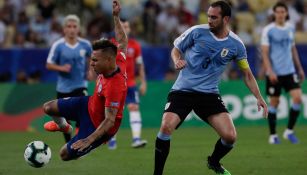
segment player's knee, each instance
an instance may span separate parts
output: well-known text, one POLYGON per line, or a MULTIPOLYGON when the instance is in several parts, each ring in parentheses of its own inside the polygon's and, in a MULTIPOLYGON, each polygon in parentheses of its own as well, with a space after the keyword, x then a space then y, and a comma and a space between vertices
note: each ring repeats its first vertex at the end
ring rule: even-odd
POLYGON ((139 108, 138 104, 130 104, 127 106, 129 111, 138 111, 139 109, 139 108))
POLYGON ((43 109, 46 114, 50 114, 51 112, 51 107, 52 109, 51 104, 51 102, 50 101, 43 104, 43 109))
POLYGON ((277 106, 278 106, 280 101, 278 100, 280 99, 275 99, 270 101, 270 106, 277 108, 277 106))
POLYGON ((44 102, 43 108, 44 112, 49 115, 53 115, 55 113, 54 108, 54 104, 55 106, 56 101, 50 101, 45 103, 44 102))
POLYGON ((160 131, 165 134, 171 135, 174 129, 171 124, 172 123, 167 122, 163 122, 161 126, 160 131))
POLYGON ((71 159, 68 152, 66 148, 62 148, 60 152, 60 156, 63 161, 67 161, 71 160, 71 159))
POLYGON ((294 97, 293 99, 293 103, 296 104, 301 104, 302 102, 302 101, 301 97, 294 97))
POLYGON ((237 135, 235 131, 231 132, 226 133, 228 134, 223 135, 223 137, 222 137, 224 141, 228 144, 234 144, 237 138, 237 135))

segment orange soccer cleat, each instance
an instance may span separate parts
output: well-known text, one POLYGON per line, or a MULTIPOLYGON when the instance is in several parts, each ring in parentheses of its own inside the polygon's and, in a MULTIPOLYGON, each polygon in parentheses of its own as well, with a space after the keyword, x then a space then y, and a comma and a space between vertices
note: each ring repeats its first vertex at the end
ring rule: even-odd
POLYGON ((71 133, 73 129, 71 125, 67 123, 68 124, 64 127, 66 128, 61 128, 53 121, 48 121, 50 122, 46 122, 44 125, 44 129, 51 132, 60 131, 64 133, 71 133))

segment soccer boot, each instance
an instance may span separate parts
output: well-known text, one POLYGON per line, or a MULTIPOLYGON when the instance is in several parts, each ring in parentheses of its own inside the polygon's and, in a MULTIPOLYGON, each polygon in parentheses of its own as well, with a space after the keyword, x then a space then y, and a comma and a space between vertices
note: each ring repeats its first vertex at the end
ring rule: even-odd
POLYGON ((53 121, 48 121, 50 122, 46 122, 44 125, 44 129, 51 132, 59 131, 65 133, 72 133, 73 128, 72 127, 71 125, 67 123, 68 124, 64 127, 66 128, 61 128, 53 121))
POLYGON ((211 157, 209 155, 208 160, 207 167, 212 170, 217 174, 222 175, 231 175, 231 173, 227 170, 219 163, 215 163, 211 161, 211 157))
POLYGON ((138 138, 137 139, 133 139, 133 141, 131 145, 132 148, 142 148, 146 146, 147 142, 146 140, 142 140, 138 138))
POLYGON ((108 143, 108 148, 109 150, 113 150, 117 149, 117 143, 115 139, 111 139, 108 143))
POLYGON ((295 134, 292 130, 287 130, 289 129, 285 130, 283 134, 283 138, 290 141, 292 144, 298 144, 299 142, 299 141, 295 134))
POLYGON ((268 139, 269 144, 280 144, 281 143, 279 138, 277 134, 274 134, 269 136, 269 141, 268 139))

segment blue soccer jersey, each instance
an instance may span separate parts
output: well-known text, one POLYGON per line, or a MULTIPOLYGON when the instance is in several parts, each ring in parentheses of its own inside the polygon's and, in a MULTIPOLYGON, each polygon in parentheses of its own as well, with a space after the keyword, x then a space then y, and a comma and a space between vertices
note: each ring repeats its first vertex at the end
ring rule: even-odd
POLYGON ((269 46, 269 56, 273 71, 279 76, 282 75, 286 75, 291 74, 295 72, 295 69, 292 57, 292 48, 294 45, 294 34, 295 30, 293 26, 289 23, 286 23, 285 26, 278 26, 274 23, 272 23, 268 25, 263 29, 261 40, 261 45, 269 46))
POLYGON ((51 48, 47 59, 47 63, 55 64, 59 65, 70 64, 71 66, 71 72, 67 73, 60 72, 58 77, 56 91, 63 93, 69 93, 78 88, 87 87, 87 79, 86 79, 88 67, 88 59, 91 55, 92 49, 91 45, 89 41, 84 39, 78 38, 78 42, 74 45, 71 45, 66 42, 64 38, 61 38, 54 43, 51 48))
POLYGON ((198 25, 191 28, 186 31, 174 41, 174 45, 181 53, 182 57, 186 60, 187 64, 185 68, 181 70, 177 79, 171 90, 192 91, 208 93, 219 93, 218 86, 222 74, 225 69, 227 64, 233 60, 238 61, 247 58, 246 49, 244 45, 237 35, 230 31, 229 35, 222 39, 215 37, 213 33, 209 31, 209 26, 206 24, 202 25, 198 25))

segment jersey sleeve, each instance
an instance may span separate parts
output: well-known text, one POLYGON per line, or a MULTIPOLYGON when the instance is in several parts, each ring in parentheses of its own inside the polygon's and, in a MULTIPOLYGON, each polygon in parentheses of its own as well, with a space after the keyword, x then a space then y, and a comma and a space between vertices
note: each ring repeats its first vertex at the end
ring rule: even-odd
POLYGON ((56 64, 58 64, 59 58, 59 45, 56 43, 54 43, 51 48, 48 55, 47 59, 47 63, 56 64))
POLYGON ((242 41, 240 42, 238 42, 237 47, 237 53, 236 60, 238 61, 243 59, 247 59, 247 52, 245 47, 242 41))
POLYGON ((137 65, 138 64, 143 64, 143 61, 141 48, 140 44, 137 42, 136 41, 135 47, 136 51, 135 56, 137 65))
POLYGON ((195 28, 191 27, 182 34, 176 39, 175 40, 173 44, 174 44, 174 48, 175 47, 182 53, 184 53, 186 49, 190 47, 192 44, 193 46, 194 40, 194 36, 195 34, 194 29, 195 28))
POLYGON ((262 33, 261 36, 261 45, 269 46, 270 45, 269 42, 269 30, 267 26, 266 28, 264 28, 262 33))
POLYGON ((88 42, 86 50, 86 56, 87 58, 91 57, 92 51, 93 53, 92 47, 90 42, 88 42))

